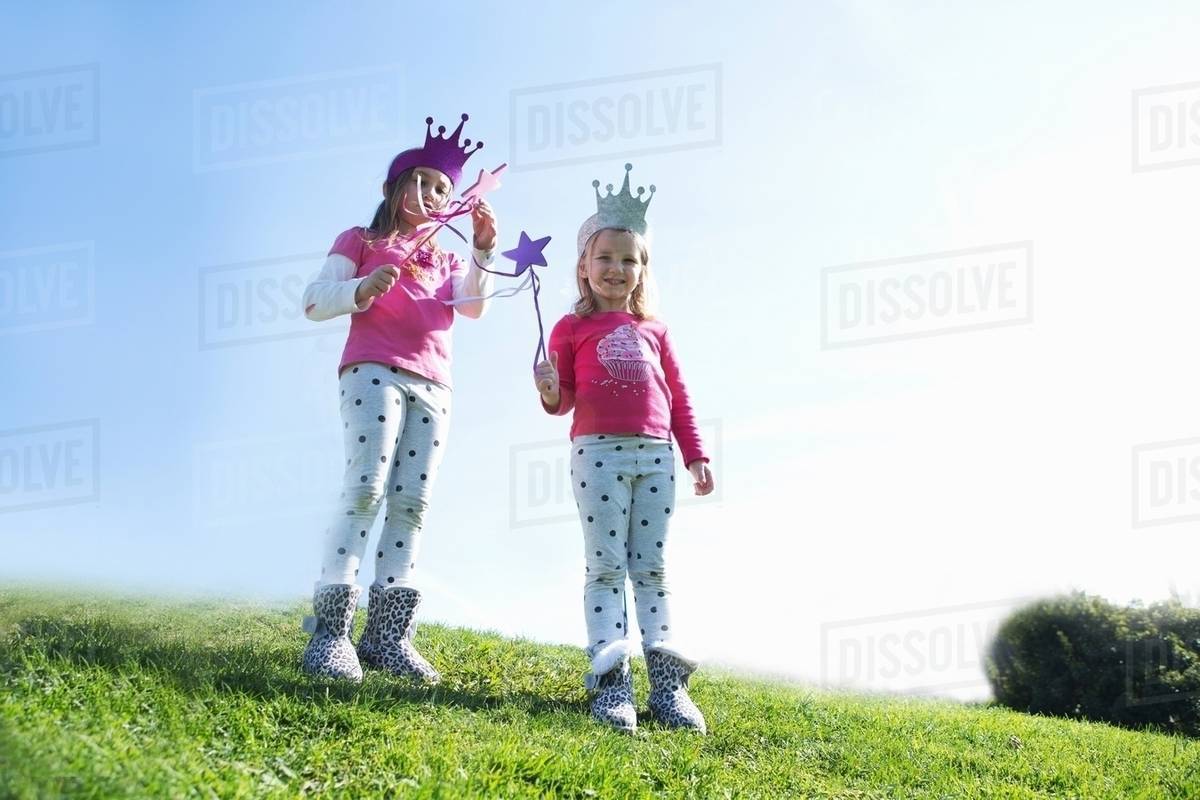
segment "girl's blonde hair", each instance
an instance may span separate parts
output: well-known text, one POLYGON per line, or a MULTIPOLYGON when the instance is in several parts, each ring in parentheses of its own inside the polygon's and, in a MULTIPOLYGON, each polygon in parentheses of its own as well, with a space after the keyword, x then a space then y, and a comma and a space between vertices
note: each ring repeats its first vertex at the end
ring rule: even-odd
MULTIPOLYGON (((386 240, 387 247, 393 245, 397 237, 407 225, 400 216, 406 187, 410 180, 415 168, 410 168, 401 172, 393 181, 385 183, 385 198, 378 206, 371 223, 364 231, 364 242, 369 245, 386 240)), ((435 253, 441 253, 436 237, 432 237, 426 244, 435 253)))
POLYGON ((576 316, 585 317, 598 311, 598 302, 585 274, 581 274, 591 253, 599 234, 605 230, 611 230, 629 233, 633 236, 642 265, 639 283, 634 289, 629 301, 630 313, 642 320, 654 320, 655 295, 654 285, 650 267, 650 256, 648 243, 644 237, 635 231, 622 228, 602 228, 590 237, 577 262, 576 277, 579 296, 573 307, 573 312, 576 316))

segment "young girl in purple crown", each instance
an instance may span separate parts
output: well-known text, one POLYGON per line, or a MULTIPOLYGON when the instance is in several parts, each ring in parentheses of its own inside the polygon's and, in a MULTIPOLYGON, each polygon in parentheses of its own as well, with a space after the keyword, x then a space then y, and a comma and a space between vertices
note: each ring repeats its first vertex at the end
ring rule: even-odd
POLYGON ((547 359, 535 366, 535 380, 545 411, 559 416, 574 411, 571 432, 571 478, 583 530, 585 553, 584 609, 592 670, 586 677, 594 719, 623 731, 634 732, 637 723, 629 661, 632 650, 625 596, 626 578, 632 580, 637 619, 651 687, 648 704, 650 715, 668 726, 706 732, 705 719, 688 694, 688 680, 698 663, 674 645, 666 561, 669 522, 675 510, 674 437, 698 495, 708 495, 715 485, 667 327, 653 317, 646 298, 651 263, 642 187, 635 198, 629 191, 628 163, 621 192, 601 197, 595 180, 598 212, 585 221, 578 235, 577 283, 580 295, 572 313, 563 317, 552 330, 547 359))
POLYGON ((411 644, 421 593, 412 585, 420 534, 448 434, 451 409, 451 328, 456 312, 477 319, 484 315, 493 278, 478 266, 490 264, 497 234, 494 212, 480 196, 471 200, 474 247, 471 266, 439 247, 433 235, 447 217, 446 211, 466 159, 483 145, 458 142, 467 114, 448 139, 443 126, 427 132, 424 146, 402 152, 391 161, 380 204, 369 227, 349 228, 336 238, 319 276, 304 290, 305 315, 315 322, 350 313, 351 325, 338 372, 345 450, 345 471, 339 508, 323 539, 324 556, 313 599, 315 616, 304 621, 312 637, 303 654, 302 669, 313 675, 361 682, 363 665, 432 683, 440 676, 411 644), (370 587, 366 625, 356 650, 349 637, 361 589, 356 582, 368 548, 368 535, 382 504, 387 503, 382 532, 373 551, 374 579, 370 587))

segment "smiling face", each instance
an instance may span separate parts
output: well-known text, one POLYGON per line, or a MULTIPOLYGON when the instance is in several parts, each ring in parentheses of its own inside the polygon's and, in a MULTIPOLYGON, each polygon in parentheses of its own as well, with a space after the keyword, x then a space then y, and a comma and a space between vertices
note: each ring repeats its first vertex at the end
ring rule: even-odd
POLYGON ((590 289, 599 311, 629 311, 631 298, 641 283, 646 266, 646 253, 637 236, 629 231, 605 229, 598 232, 588 244, 578 266, 578 276, 582 295, 585 287, 590 289))
POLYGON ((403 186, 404 198, 400 211, 401 218, 410 225, 417 226, 428 222, 429 218, 422 213, 417 197, 422 197, 427 210, 440 211, 446 207, 453 191, 453 185, 448 176, 436 169, 424 167, 418 167, 413 169, 407 181, 403 186))

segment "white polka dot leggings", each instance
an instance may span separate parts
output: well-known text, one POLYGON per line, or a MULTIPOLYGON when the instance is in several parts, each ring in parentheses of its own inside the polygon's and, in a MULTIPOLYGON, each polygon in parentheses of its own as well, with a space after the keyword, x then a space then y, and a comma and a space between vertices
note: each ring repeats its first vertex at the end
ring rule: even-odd
POLYGON ((637 618, 644 648, 661 646, 671 638, 670 595, 664 565, 664 553, 675 494, 673 446, 665 440, 642 435, 584 435, 572 440, 571 473, 584 536, 586 567, 584 602, 589 644, 588 653, 592 658, 613 642, 627 638, 628 628, 625 601, 626 576, 632 582, 637 618))
POLYGON ((416 563, 419 535, 447 438, 451 405, 451 392, 447 387, 402 369, 375 363, 360 363, 344 370, 339 378, 346 460, 343 490, 335 518, 326 533, 320 584, 355 583, 368 543, 368 534, 386 498, 385 520, 375 554, 375 585, 410 586, 409 580, 416 563))

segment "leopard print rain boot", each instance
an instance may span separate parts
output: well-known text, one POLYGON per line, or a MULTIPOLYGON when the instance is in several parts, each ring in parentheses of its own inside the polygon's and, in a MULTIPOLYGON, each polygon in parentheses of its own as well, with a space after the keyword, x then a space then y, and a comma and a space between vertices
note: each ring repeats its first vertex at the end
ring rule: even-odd
POLYGON ((416 649, 412 642, 415 626, 415 615, 422 598, 418 590, 407 587, 387 587, 372 585, 369 592, 367 623, 359 643, 357 653, 365 666, 388 671, 400 677, 412 678, 428 684, 437 684, 441 676, 416 649))
POLYGON ((687 693, 688 681, 697 664, 664 650, 650 649, 645 652, 645 656, 651 690, 649 697, 649 707, 650 715, 668 727, 696 730, 706 734, 706 719, 687 693))
POLYGON ((594 719, 621 732, 632 733, 636 732, 636 713, 633 690, 632 675, 628 659, 623 659, 615 666, 602 674, 588 673, 584 679, 591 698, 591 714, 594 719))
POLYGON ((350 638, 357 602, 361 594, 361 587, 351 584, 332 584, 318 587, 314 592, 313 603, 315 616, 305 617, 304 630, 313 634, 302 656, 302 670, 313 676, 361 682, 363 675, 360 663, 350 638))

